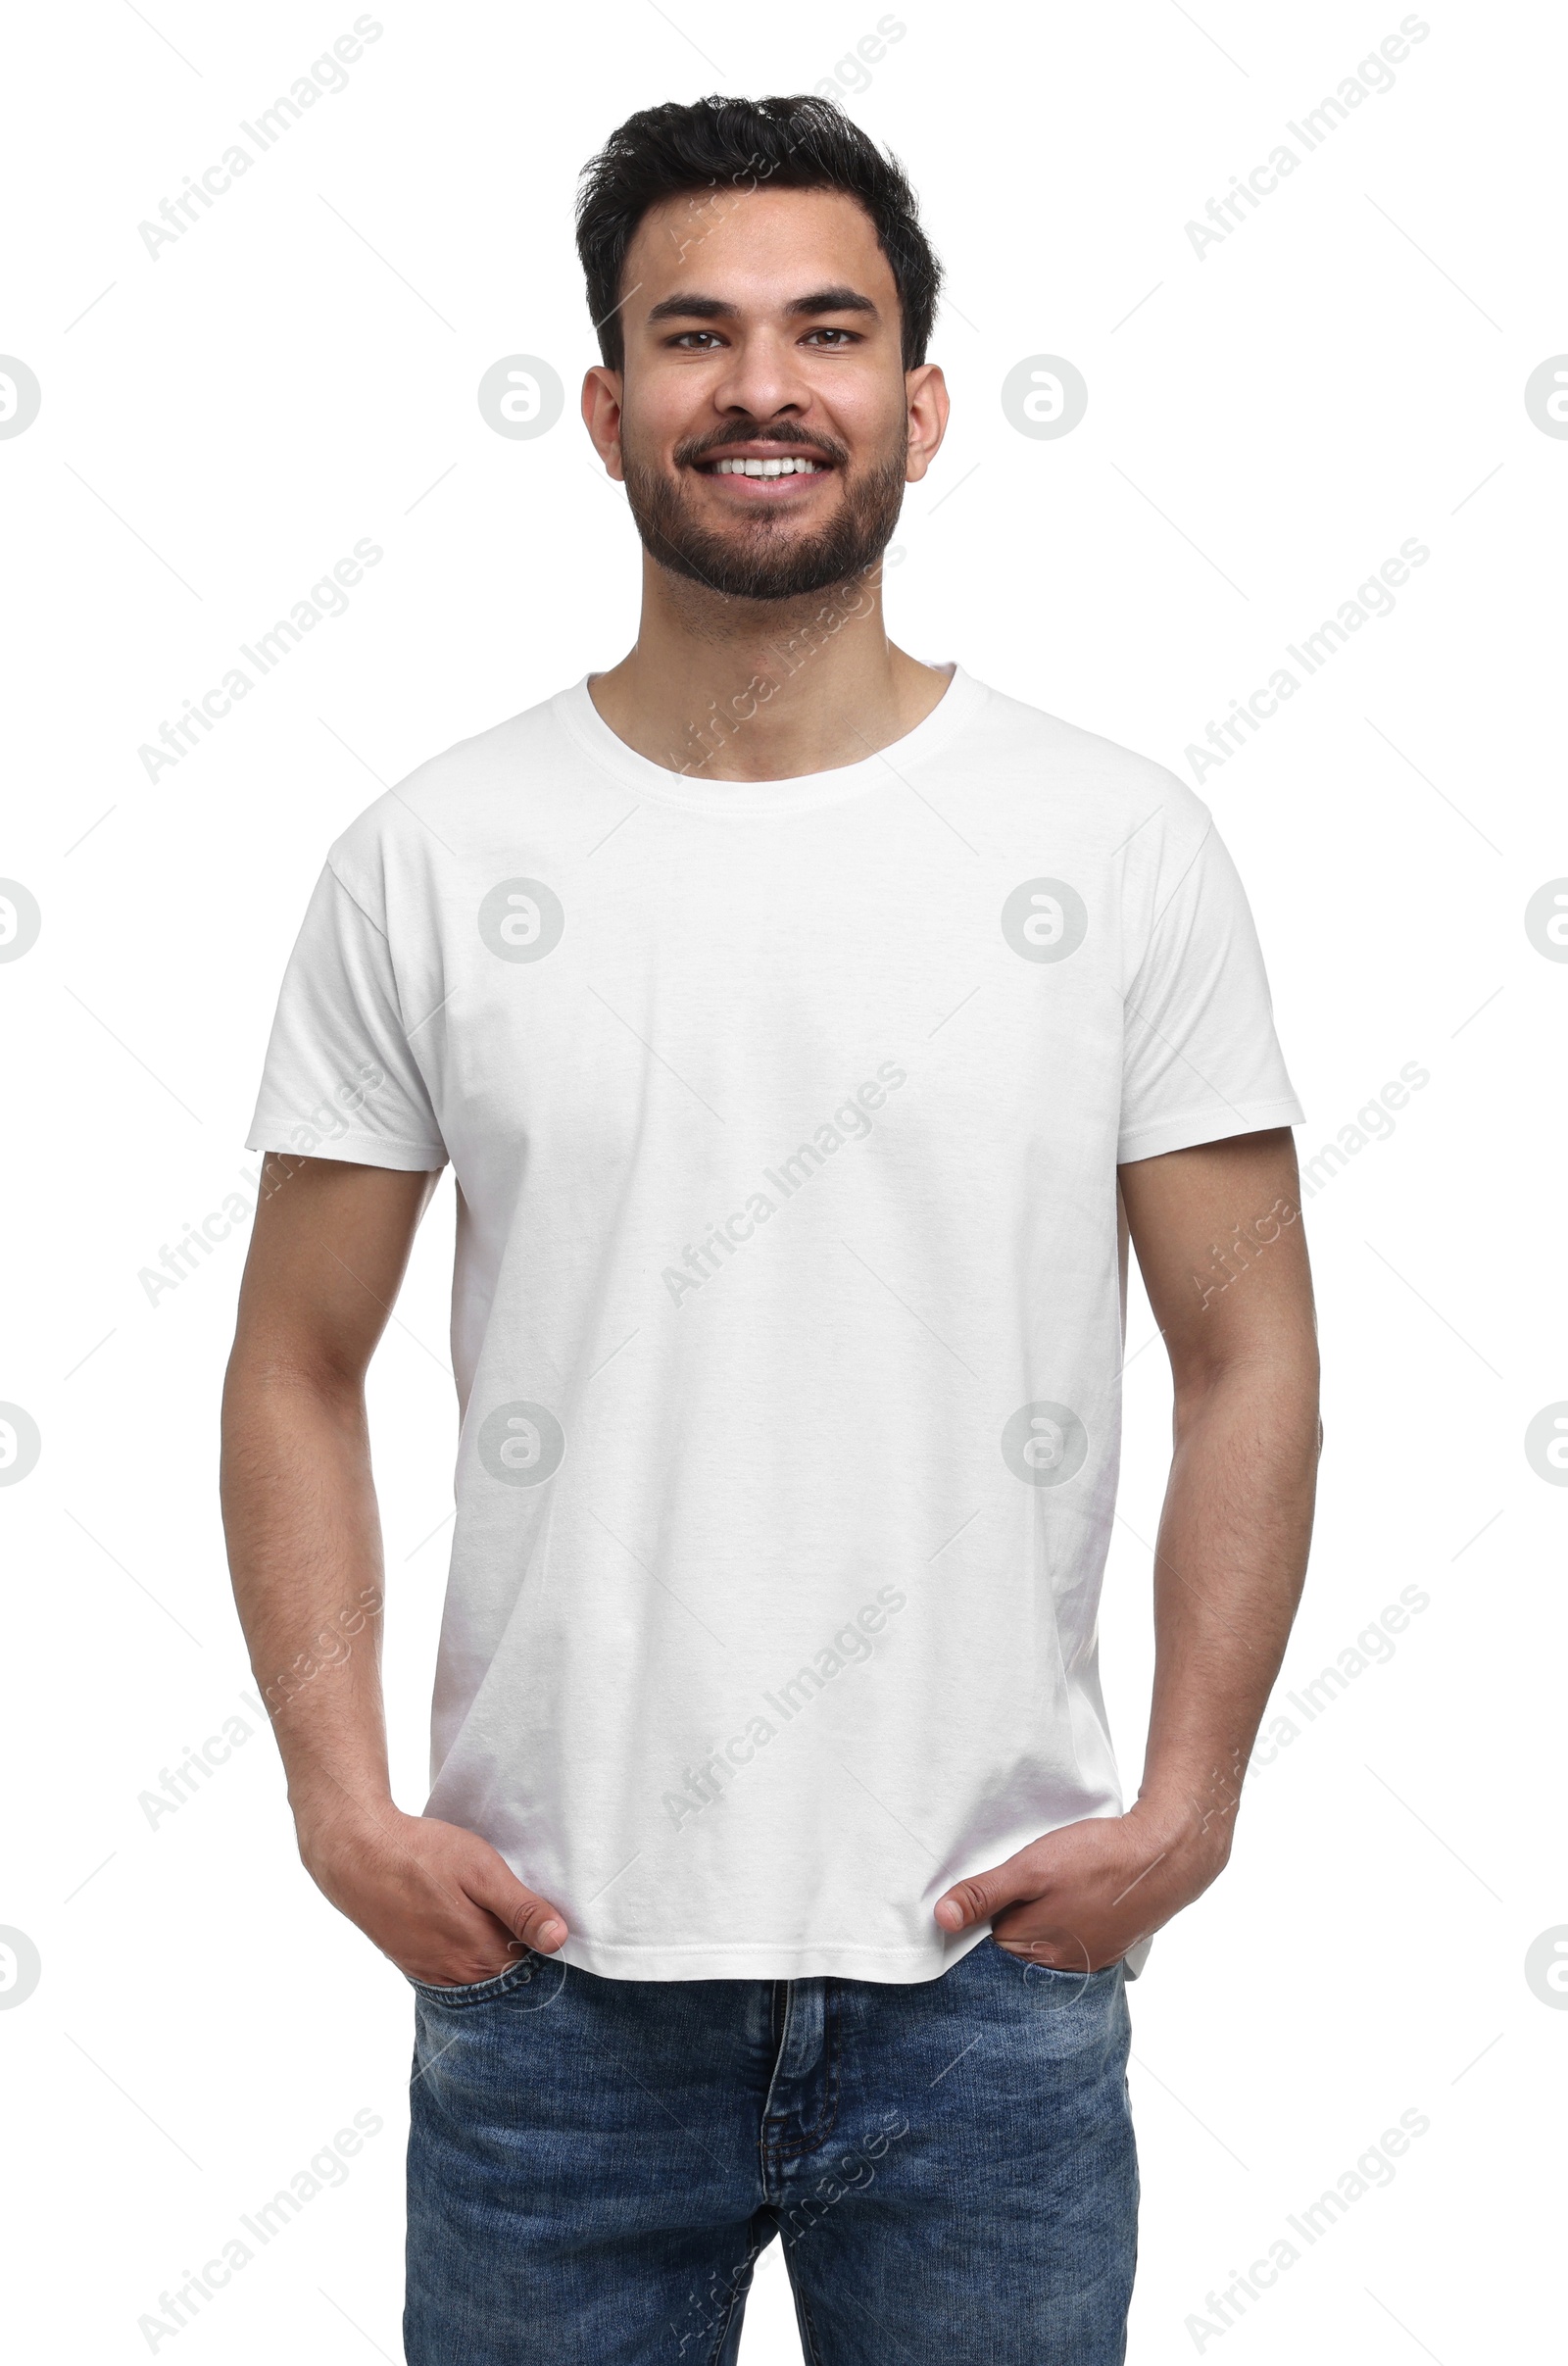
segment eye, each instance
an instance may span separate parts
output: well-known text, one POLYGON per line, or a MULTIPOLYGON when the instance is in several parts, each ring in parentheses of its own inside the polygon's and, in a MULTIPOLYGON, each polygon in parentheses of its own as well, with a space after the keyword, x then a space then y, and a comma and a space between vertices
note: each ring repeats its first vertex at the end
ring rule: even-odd
POLYGON ((706 329, 695 329, 684 332, 680 332, 669 341, 673 347, 686 346, 690 349, 701 349, 689 347, 689 340, 696 338, 709 338, 716 345, 721 342, 713 331, 706 329))
MULTIPOLYGON (((807 341, 819 336, 842 339, 845 346, 860 341, 855 333, 841 327, 825 326, 808 333, 807 341)), ((838 350, 843 348, 836 347, 831 349, 838 350)))

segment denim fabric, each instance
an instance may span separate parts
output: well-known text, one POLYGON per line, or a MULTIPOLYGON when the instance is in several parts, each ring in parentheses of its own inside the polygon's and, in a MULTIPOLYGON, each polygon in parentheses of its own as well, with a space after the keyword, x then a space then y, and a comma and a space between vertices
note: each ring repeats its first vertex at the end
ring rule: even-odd
POLYGON ((734 2366, 754 2260, 775 2236, 783 2243, 806 2360, 820 2366, 1121 2366, 1136 2249, 1138 2176, 1125 2071, 1130 2035, 1123 1963, 1084 1977, 1021 1961, 985 1937, 940 1978, 905 1986, 835 1978, 641 1982, 605 1979, 530 1951, 496 1979, 458 1990, 418 1985, 409 2163, 407 2360, 424 2366, 734 2366))

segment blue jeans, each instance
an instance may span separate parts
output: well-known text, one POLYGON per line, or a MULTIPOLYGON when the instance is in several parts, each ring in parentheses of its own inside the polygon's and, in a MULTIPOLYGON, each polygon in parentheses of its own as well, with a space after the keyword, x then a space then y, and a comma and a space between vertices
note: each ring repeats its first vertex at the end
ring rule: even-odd
POLYGON ((646 1982, 604 1979, 530 1950, 497 1978, 467 1988, 417 1987, 411 2132, 405 2338, 411 2366, 735 2366, 752 2266, 775 2235, 783 2243, 806 2360, 818 2366, 1122 2366, 1136 2249, 1138 2176, 1125 2071, 1130 2036, 1123 1963, 1085 1977, 1023 1962, 985 1938, 939 1978, 909 1986, 832 1978, 646 1982))

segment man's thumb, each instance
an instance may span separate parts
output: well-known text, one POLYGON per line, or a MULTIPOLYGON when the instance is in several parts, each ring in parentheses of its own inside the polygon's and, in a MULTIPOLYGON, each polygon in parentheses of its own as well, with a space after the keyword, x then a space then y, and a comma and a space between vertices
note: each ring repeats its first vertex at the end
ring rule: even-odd
POLYGON ((1003 1906, 1023 1894, 1014 1871, 1015 1859, 965 1878, 953 1886, 936 1904, 935 1917, 946 1930, 956 1933, 994 1916, 1003 1906))
POLYGON ((465 1885, 473 1900, 501 1921, 518 1939, 546 1953, 555 1950, 567 1936, 567 1926, 559 1911, 517 1880, 498 1853, 488 1862, 470 1874, 465 1885))

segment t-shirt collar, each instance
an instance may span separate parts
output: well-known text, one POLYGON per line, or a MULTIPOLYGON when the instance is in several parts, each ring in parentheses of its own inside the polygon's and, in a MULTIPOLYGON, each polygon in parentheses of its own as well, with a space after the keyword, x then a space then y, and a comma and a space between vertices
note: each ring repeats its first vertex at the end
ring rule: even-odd
POLYGON ((802 775, 760 781, 713 779, 677 771, 652 761, 620 739, 599 713, 589 691, 589 672, 551 701, 559 722, 578 748, 603 769, 643 798, 690 811, 740 817, 776 815, 843 802, 875 787, 893 785, 910 764, 925 762, 978 715, 990 693, 955 660, 940 667, 951 675, 948 687, 931 711, 908 732, 871 755, 851 764, 802 775))

